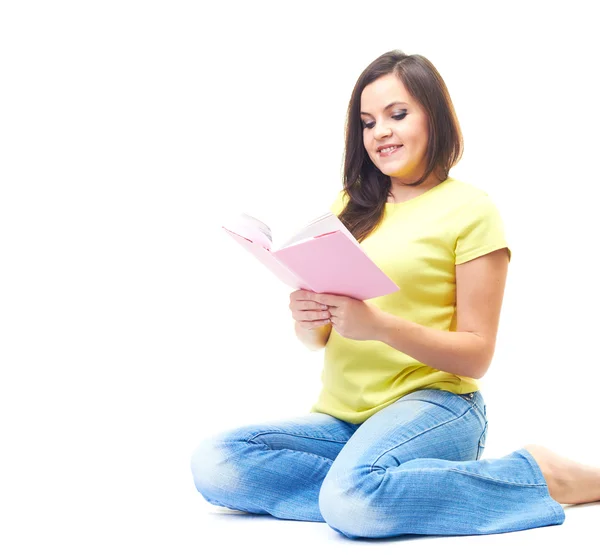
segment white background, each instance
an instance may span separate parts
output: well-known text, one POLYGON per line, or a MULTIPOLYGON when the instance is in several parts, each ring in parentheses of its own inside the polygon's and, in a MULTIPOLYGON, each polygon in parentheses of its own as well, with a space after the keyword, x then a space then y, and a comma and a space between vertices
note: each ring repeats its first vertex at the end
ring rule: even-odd
MULTIPOLYGON (((485 458, 501 457, 529 442, 538 442, 579 461, 600 465, 597 401, 600 384, 597 255, 598 250, 597 165, 598 138, 597 33, 587 2, 409 3, 397 2, 206 2, 106 1, 100 2, 3 2, 0 8, 0 209, 1 503, 4 553, 31 553, 33 547, 70 553, 87 552, 206 553, 205 542, 216 539, 226 548, 270 550, 264 536, 299 547, 311 537, 345 547, 351 544, 325 525, 221 516, 193 489, 188 456, 203 437, 229 427, 307 413, 319 394, 322 352, 308 352, 295 337, 288 307, 290 291, 221 231, 221 223, 243 210, 269 223, 277 239, 328 208, 340 189, 345 111, 355 81, 367 64, 394 47, 428 57, 446 80, 465 136, 465 156, 450 174, 486 190, 501 209, 513 253, 494 363, 481 383, 490 422, 485 458)), ((536 546, 574 539, 577 515, 597 513, 596 505, 570 512, 564 526, 508 535, 522 542, 536 534, 536 546)), ((412 544, 437 550, 440 540, 412 544)))

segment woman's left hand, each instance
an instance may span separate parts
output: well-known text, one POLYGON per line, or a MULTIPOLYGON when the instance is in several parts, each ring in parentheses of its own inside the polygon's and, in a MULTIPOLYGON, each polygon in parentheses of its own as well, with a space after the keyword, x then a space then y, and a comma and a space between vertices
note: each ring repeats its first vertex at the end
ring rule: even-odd
POLYGON ((358 340, 374 340, 378 339, 382 324, 384 312, 377 307, 351 297, 329 294, 314 293, 314 300, 322 304, 328 305, 332 325, 336 332, 349 339, 358 340))

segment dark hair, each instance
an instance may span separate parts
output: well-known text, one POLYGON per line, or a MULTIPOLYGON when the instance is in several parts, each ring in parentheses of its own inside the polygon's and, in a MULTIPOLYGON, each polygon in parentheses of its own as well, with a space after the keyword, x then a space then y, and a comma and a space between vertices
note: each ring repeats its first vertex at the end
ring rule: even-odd
POLYGON ((381 220, 391 187, 391 179, 377 168, 370 159, 364 147, 360 105, 362 90, 376 79, 393 73, 402 81, 407 90, 426 112, 428 123, 428 143, 426 153, 426 170, 419 180, 407 185, 416 186, 424 182, 432 172, 441 172, 441 175, 435 174, 441 181, 447 179, 449 170, 460 160, 463 149, 463 141, 460 128, 448 90, 441 76, 431 62, 422 55, 408 55, 399 50, 392 50, 378 57, 359 76, 350 99, 346 118, 343 186, 345 192, 349 197, 348 202, 339 215, 340 219, 359 242, 375 229, 381 220))

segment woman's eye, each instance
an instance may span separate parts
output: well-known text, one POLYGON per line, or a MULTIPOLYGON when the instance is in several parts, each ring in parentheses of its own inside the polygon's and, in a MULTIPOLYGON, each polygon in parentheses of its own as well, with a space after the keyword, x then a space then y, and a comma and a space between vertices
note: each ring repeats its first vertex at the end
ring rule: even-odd
MULTIPOLYGON (((407 110, 403 110, 400 112, 392 115, 391 117, 397 121, 401 120, 405 118, 407 114, 407 110)), ((362 125, 363 129, 366 128, 370 129, 374 127, 375 123, 373 122, 368 122, 362 121, 362 125)))

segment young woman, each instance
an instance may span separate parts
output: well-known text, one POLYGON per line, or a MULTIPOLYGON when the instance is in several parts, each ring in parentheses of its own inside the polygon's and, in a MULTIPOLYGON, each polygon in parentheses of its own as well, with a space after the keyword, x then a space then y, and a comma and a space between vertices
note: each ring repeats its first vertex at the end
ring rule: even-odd
POLYGON ((493 357, 510 254, 497 208, 482 190, 448 176, 450 170, 462 156, 462 137, 448 91, 436 68, 424 57, 391 50, 376 59, 361 73, 350 99, 346 131, 344 187, 331 207, 371 257, 400 288, 398 292, 367 301, 297 290, 289 298, 297 336, 309 349, 325 348, 321 395, 306 416, 232 429, 205 440, 193 455, 192 468, 197 489, 211 504, 286 519, 322 521, 347 537, 387 537, 405 534, 465 535, 500 533, 563 523, 565 516, 562 505, 600 500, 600 469, 582 465, 536 445, 528 445, 499 459, 481 460, 487 434, 486 406, 477 382, 486 372, 493 357))

